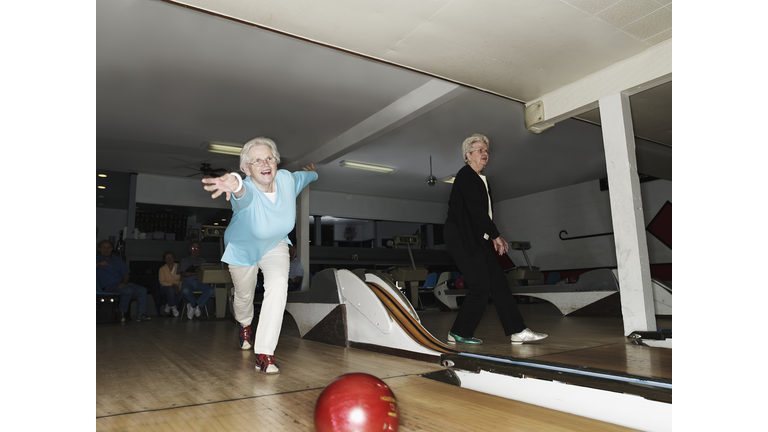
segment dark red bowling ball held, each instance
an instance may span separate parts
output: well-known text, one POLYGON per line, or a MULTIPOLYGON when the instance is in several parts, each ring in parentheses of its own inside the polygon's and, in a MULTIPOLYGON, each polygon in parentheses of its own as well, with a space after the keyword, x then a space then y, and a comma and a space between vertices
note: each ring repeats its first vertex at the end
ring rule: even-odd
POLYGON ((326 386, 318 398, 314 412, 314 424, 316 432, 342 432, 397 431, 399 423, 397 402, 391 389, 381 380, 374 376, 363 373, 349 373, 338 377, 326 386))

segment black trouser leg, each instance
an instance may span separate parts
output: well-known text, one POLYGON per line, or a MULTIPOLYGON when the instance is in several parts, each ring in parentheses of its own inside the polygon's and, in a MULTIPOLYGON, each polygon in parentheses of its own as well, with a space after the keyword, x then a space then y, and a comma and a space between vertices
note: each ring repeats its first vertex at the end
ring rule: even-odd
POLYGON ((456 226, 452 224, 445 224, 444 229, 444 236, 447 250, 457 265, 464 278, 467 287, 469 291, 465 297, 452 328, 451 332, 463 337, 472 337, 483 316, 488 300, 492 297, 505 334, 510 335, 521 331, 526 328, 523 318, 516 305, 501 266, 493 255, 494 251, 485 244, 470 251, 464 246, 461 236, 456 226))
POLYGON ((494 255, 494 250, 487 245, 484 245, 484 252, 491 277, 491 298, 496 309, 506 336, 522 331, 527 327, 514 299, 513 295, 506 277, 500 264, 494 255))

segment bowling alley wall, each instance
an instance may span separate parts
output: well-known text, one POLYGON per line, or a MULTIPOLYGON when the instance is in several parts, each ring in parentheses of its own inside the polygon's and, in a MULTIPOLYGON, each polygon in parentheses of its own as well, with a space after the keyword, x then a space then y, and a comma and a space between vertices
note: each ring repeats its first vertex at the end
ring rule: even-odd
MULTIPOLYGON (((545 271, 581 270, 610 267, 615 268, 616 262, 609 192, 601 188, 598 179, 570 186, 502 201, 494 203, 494 220, 506 241, 530 241, 532 248, 526 252, 534 265, 545 271)), ((309 215, 409 223, 440 225, 444 222, 448 207, 446 202, 428 202, 315 190, 310 187, 309 215)), ((230 206, 224 199, 211 200, 207 193, 200 193, 199 180, 183 179, 141 174, 138 179, 136 202, 142 202, 205 207, 230 206)), ((672 193, 672 181, 658 179, 640 183, 645 227, 649 224, 666 204, 671 213, 672 193)), ((671 280, 672 249, 653 235, 646 234, 651 267, 667 266, 670 277, 661 280, 671 280)), ((96 214, 100 237, 104 238, 125 225, 126 212, 103 209, 96 214), (121 219, 110 224, 112 218, 121 219)), ((522 252, 510 250, 509 256, 516 265, 526 265, 522 252)), ((671 233, 671 215, 668 224, 671 233)))
MULTIPOLYGON (((596 180, 494 203, 494 220, 506 241, 531 241, 532 247, 527 253, 533 264, 545 271, 575 269, 587 269, 608 267, 616 268, 616 260, 609 194, 609 190, 601 190, 600 182, 596 180)), ((310 214, 353 218, 443 224, 447 211, 447 203, 420 202, 360 195, 354 195, 312 190, 310 197, 310 214)), ((644 222, 646 227, 667 202, 672 203, 672 182, 659 179, 641 183, 644 222)), ((672 249, 652 235, 647 235, 650 264, 668 264, 671 269, 672 249)), ((526 265, 521 251, 510 251, 509 256, 518 265, 526 265)))
MULTIPOLYGON (((527 253, 533 265, 540 267, 544 271, 561 271, 571 269, 613 268, 617 266, 610 205, 609 190, 601 190, 600 181, 596 180, 494 203, 494 220, 506 241, 531 241, 532 247, 527 253)), ((312 190, 310 197, 310 214, 364 219, 443 224, 447 211, 447 203, 421 202, 360 195, 354 195, 312 190)), ((641 183, 644 222, 646 227, 667 202, 672 203, 672 182, 660 179, 641 183)), ((671 275, 672 249, 652 235, 647 234, 650 263, 667 266, 671 275)), ((509 257, 518 265, 526 265, 522 252, 510 250, 509 257)), ((672 280, 663 276, 661 280, 672 280)))
MULTIPOLYGON (((531 248, 527 253, 533 265, 545 270, 586 269, 608 267, 613 268, 617 265, 610 206, 609 191, 600 189, 598 180, 583 183, 499 202, 494 207, 495 222, 506 240, 531 241, 531 248)), ((672 203, 672 182, 659 179, 640 184, 645 227, 649 224, 667 202, 672 203)), ((669 264, 671 274, 672 250, 658 239, 646 232, 650 264, 669 264)), ((526 265, 521 251, 510 251, 509 256, 517 265, 526 265)))

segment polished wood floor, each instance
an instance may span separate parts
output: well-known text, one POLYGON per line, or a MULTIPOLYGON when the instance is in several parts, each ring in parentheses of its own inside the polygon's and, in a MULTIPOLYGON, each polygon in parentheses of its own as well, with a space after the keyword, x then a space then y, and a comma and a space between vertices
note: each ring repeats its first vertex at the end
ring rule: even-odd
MULTIPOLYGON (((276 357, 282 374, 267 376, 255 371, 255 357, 252 351, 242 351, 237 346, 237 325, 228 319, 182 321, 172 318, 156 318, 150 321, 96 325, 96 429, 100 431, 312 431, 313 404, 324 387, 337 376, 351 372, 365 372, 383 379, 392 389, 398 399, 401 431, 574 430, 628 430, 618 426, 476 392, 425 378, 419 375, 444 369, 440 365, 302 340, 291 316, 286 314, 276 357)), ((529 358, 626 372, 648 376, 671 377, 671 350, 628 345, 619 318, 564 318, 548 303, 519 305, 530 328, 551 334, 549 338, 538 343, 512 346, 504 336, 492 307, 488 308, 477 334, 486 344, 470 349, 482 353, 529 358)), ((456 313, 427 310, 420 313, 423 325, 437 338, 444 341, 456 313)), ((671 328, 671 323, 660 322, 658 327, 671 328)))
MULTIPOLYGON (((534 359, 576 366, 584 366, 650 377, 672 378, 672 349, 654 348, 628 344, 621 317, 565 317, 550 303, 542 301, 538 303, 524 303, 518 305, 528 327, 538 332, 548 333, 549 337, 539 342, 519 345, 512 345, 502 331, 495 308, 490 303, 474 335, 485 342, 480 346, 458 345, 460 349, 472 353, 534 359)), ((429 308, 419 312, 422 325, 444 342, 457 314, 429 308)), ((672 319, 657 317, 657 328, 672 329, 672 319)))

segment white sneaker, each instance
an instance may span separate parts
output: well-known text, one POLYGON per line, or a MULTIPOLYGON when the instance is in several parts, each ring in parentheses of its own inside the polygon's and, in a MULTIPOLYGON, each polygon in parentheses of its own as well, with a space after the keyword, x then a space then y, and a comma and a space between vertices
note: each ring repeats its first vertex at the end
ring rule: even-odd
POLYGON ((171 308, 172 313, 174 317, 178 317, 179 316, 179 312, 176 306, 175 306, 171 308))
POLYGON ((525 342, 530 342, 540 340, 549 336, 543 333, 535 332, 527 328, 522 331, 518 333, 511 335, 511 344, 521 344, 525 342))
POLYGON ((200 306, 199 305, 195 307, 194 312, 195 317, 199 317, 201 314, 200 306))
POLYGON ((188 303, 186 306, 188 319, 192 319, 194 315, 194 310, 190 304, 188 303))
POLYGON ((170 312, 170 308, 168 304, 166 304, 163 309, 166 314, 170 312))

